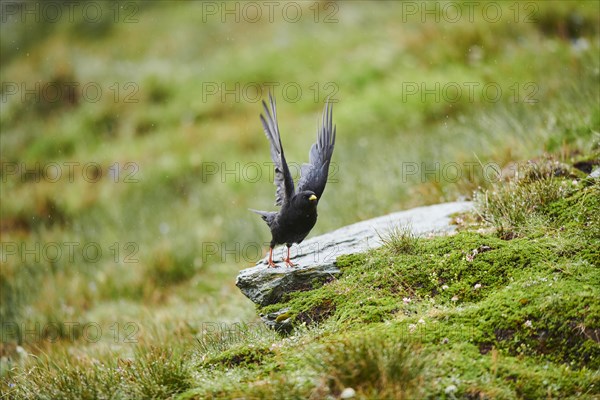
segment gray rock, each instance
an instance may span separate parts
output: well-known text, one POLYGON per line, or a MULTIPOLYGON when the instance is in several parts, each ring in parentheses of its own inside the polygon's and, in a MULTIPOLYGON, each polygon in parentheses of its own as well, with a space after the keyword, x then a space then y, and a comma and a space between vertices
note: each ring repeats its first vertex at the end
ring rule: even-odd
POLYGON ((600 179, 600 168, 597 168, 591 172, 592 173, 588 175, 588 178, 599 179, 600 179))
POLYGON ((282 251, 285 251, 285 245, 274 252, 274 259, 280 267, 272 268, 267 266, 266 258, 258 262, 256 266, 240 271, 236 281, 238 288, 253 302, 262 306, 277 303, 285 293, 311 289, 316 282, 323 283, 332 280, 340 272, 335 263, 336 258, 342 255, 362 252, 382 245, 380 236, 385 236, 392 228, 409 226, 414 234, 419 236, 445 234, 454 231, 456 227, 449 224, 451 214, 472 209, 472 202, 454 202, 416 208, 356 223, 305 241, 291 248, 292 260, 297 266, 292 268, 286 267, 281 260, 282 251))

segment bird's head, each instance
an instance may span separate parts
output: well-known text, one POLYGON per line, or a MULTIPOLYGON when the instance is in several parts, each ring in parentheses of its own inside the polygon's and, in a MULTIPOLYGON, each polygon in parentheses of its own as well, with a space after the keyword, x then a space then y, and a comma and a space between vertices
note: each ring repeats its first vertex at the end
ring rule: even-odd
POLYGON ((314 192, 306 190, 308 191, 303 191, 298 193, 294 198, 294 202, 297 207, 304 209, 310 209, 316 207, 318 203, 318 198, 314 192))

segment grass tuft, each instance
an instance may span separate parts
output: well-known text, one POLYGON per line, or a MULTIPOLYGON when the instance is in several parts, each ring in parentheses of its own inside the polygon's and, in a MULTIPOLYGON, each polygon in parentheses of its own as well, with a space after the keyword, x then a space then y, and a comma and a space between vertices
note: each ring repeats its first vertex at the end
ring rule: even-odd
POLYGON ((489 189, 475 193, 476 208, 482 219, 492 225, 498 232, 501 237, 508 239, 525 235, 528 231, 528 225, 527 221, 536 222, 536 226, 544 224, 542 212, 547 205, 561 198, 568 196, 574 190, 572 182, 557 178, 569 175, 568 171, 560 164, 549 160, 545 160, 540 163, 536 162, 528 162, 522 170, 506 182, 500 182, 489 189))
POLYGON ((368 398, 381 398, 410 399, 420 396, 419 386, 423 363, 415 347, 399 340, 393 336, 381 335, 370 333, 341 338, 318 347, 309 357, 309 362, 321 377, 321 383, 316 390, 320 392, 321 386, 326 387, 328 394, 338 397, 345 388, 352 388, 361 396, 368 398))
POLYGON ((393 254, 398 255, 404 253, 411 254, 418 250, 419 243, 419 239, 413 232, 410 225, 404 226, 395 226, 385 235, 380 235, 380 238, 383 243, 385 248, 389 250, 393 254))

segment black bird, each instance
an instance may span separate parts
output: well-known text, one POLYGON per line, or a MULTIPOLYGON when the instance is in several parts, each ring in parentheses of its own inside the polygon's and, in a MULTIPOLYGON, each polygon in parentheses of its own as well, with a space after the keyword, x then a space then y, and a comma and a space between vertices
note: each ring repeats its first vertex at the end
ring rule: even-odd
POLYGON ((301 243, 316 223, 317 217, 317 204, 323 193, 327 181, 329 167, 335 143, 336 128, 332 126, 332 106, 327 102, 323 111, 322 124, 317 133, 317 141, 313 144, 309 153, 309 163, 302 164, 301 171, 301 176, 298 181, 298 192, 294 188, 294 183, 284 155, 277 120, 275 100, 269 92, 270 112, 266 102, 262 102, 266 116, 260 115, 261 121, 270 144, 271 157, 275 165, 276 205, 281 207, 280 212, 270 212, 250 210, 260 215, 270 228, 272 237, 268 262, 269 267, 277 267, 272 258, 273 249, 276 245, 283 244, 287 245, 287 257, 284 261, 286 265, 291 267, 295 265, 290 260, 290 248, 293 243, 301 243))

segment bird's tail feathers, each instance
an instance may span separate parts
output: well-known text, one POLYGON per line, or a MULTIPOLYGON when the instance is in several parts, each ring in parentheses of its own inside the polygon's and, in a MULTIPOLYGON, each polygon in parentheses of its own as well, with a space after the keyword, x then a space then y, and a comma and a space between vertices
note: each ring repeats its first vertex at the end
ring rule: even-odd
POLYGON ((264 221, 268 222, 278 213, 274 212, 271 212, 261 211, 253 209, 247 209, 261 216, 264 221))

